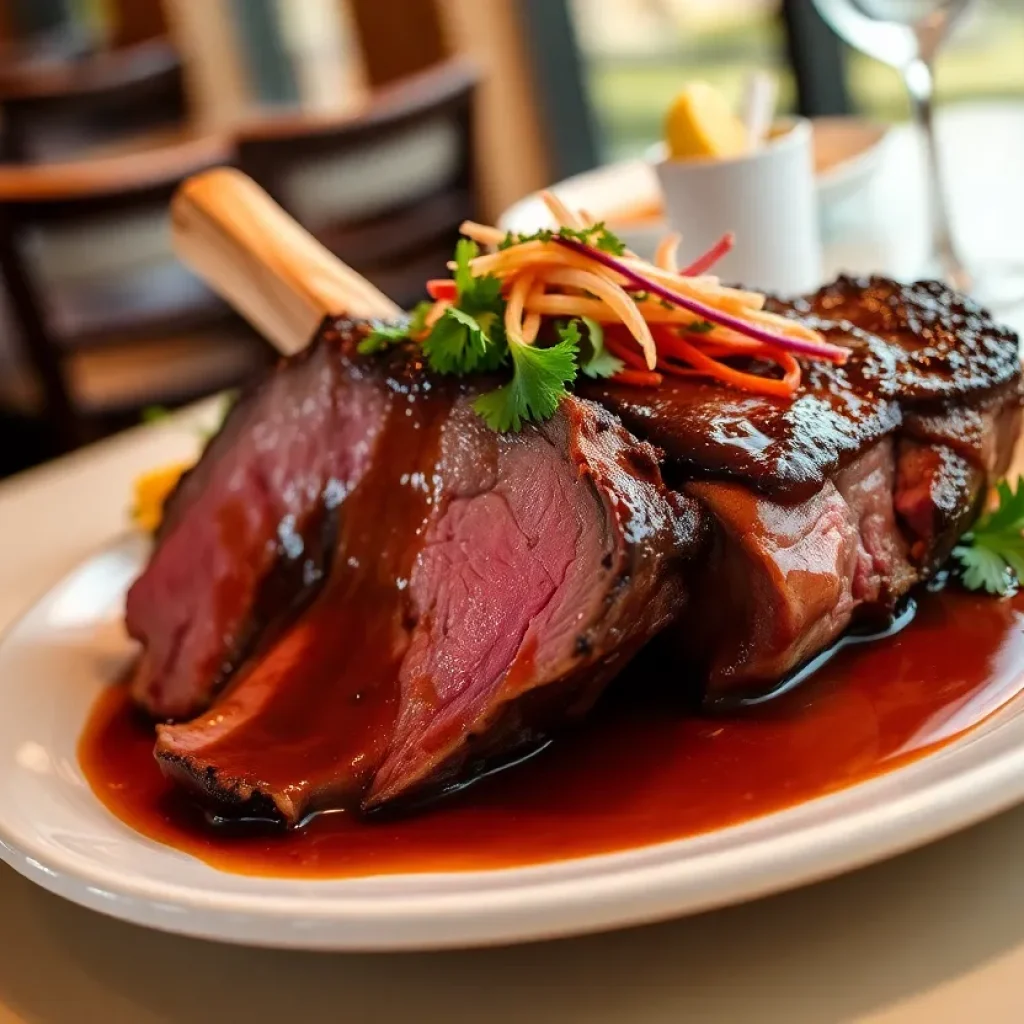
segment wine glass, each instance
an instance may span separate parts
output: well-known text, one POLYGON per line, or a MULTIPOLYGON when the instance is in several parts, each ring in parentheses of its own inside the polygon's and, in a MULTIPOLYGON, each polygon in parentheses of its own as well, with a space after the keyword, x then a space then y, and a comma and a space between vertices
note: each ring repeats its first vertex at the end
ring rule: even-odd
POLYGON ((955 22, 973 0, 812 0, 822 16, 839 37, 858 50, 895 68, 900 72, 910 97, 914 119, 925 142, 930 189, 933 258, 948 284, 959 291, 971 293, 983 303, 995 307, 1012 305, 1024 299, 1024 268, 992 267, 984 273, 971 274, 960 257, 952 234, 934 125, 935 57, 955 22))

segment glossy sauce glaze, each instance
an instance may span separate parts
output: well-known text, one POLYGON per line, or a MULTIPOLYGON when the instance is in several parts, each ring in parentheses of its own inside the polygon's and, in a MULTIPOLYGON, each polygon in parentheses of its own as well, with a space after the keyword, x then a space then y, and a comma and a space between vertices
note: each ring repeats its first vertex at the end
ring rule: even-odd
POLYGON ((769 704, 720 717, 696 717, 658 695, 656 653, 651 651, 629 671, 591 719, 525 763, 500 772, 407 818, 365 820, 346 813, 320 816, 293 833, 215 829, 189 800, 162 776, 153 759, 153 727, 136 716, 125 687, 112 688, 98 701, 80 745, 80 762, 97 796, 116 816, 140 832, 230 872, 271 876, 334 877, 403 872, 500 868, 608 852, 690 836, 749 820, 870 778, 926 754, 981 722, 1018 694, 1024 683, 1024 597, 1002 601, 952 590, 923 596, 916 619, 898 635, 873 643, 846 647, 805 685, 769 704))
MULTIPOLYGON (((975 417, 989 401, 1001 405, 1013 400, 1020 377, 1018 338, 970 300, 933 281, 905 285, 883 278, 854 279, 842 276, 813 295, 793 302, 768 301, 773 312, 796 316, 851 352, 844 366, 815 362, 806 366, 802 388, 792 401, 746 394, 699 378, 668 377, 657 389, 639 389, 607 380, 582 383, 578 390, 616 412, 628 428, 663 449, 669 462, 689 480, 693 476, 730 479, 777 499, 803 501, 817 493, 828 479, 888 433, 920 433, 912 419, 920 411, 975 417), (958 398, 957 409, 949 410, 936 403, 958 398)), ((963 424, 958 422, 925 439, 970 449, 977 445, 962 442, 963 424)))
POLYGON ((384 758, 399 706, 399 669, 408 646, 408 583, 433 500, 441 431, 452 408, 452 396, 440 389, 404 388, 394 381, 374 444, 370 466, 351 496, 340 502, 333 563, 346 569, 333 573, 306 614, 243 670, 222 698, 194 721, 159 728, 158 752, 181 784, 240 807, 240 813, 301 819, 306 808, 354 801, 363 793, 384 758), (277 807, 265 793, 276 794, 277 807))

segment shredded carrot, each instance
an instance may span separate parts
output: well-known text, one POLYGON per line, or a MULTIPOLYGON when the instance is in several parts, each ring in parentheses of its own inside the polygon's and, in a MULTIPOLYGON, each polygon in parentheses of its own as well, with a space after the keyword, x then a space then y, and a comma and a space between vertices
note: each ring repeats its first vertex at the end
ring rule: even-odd
POLYGON ((813 329, 793 319, 773 313, 762 311, 751 312, 748 319, 757 324, 762 324, 779 333, 787 336, 816 342, 821 340, 821 335, 813 329))
POLYGON ((461 224, 459 230, 462 235, 486 246, 496 246, 505 240, 506 233, 497 228, 467 220, 461 224))
POLYGON ((540 315, 535 313, 527 313, 523 319, 522 337, 524 342, 528 345, 534 344, 538 336, 542 321, 540 315))
POLYGON ((683 276, 698 276, 703 274, 721 260, 734 247, 735 235, 730 231, 720 239, 705 253, 680 272, 683 276))
MULTIPOLYGON (((505 331, 511 342, 534 345, 547 319, 587 317, 604 326, 606 348, 626 365, 617 379, 641 386, 656 386, 664 375, 710 378, 751 393, 790 398, 801 384, 801 360, 843 361, 847 350, 826 341, 822 334, 802 322, 765 310, 766 298, 762 293, 725 286, 709 271, 734 247, 734 235, 726 234, 706 252, 681 270, 678 265, 679 234, 668 235, 658 246, 653 264, 628 251, 613 254, 590 243, 582 233, 597 224, 590 212, 570 209, 556 194, 545 192, 539 194, 557 227, 571 229, 505 245, 508 235, 498 228, 472 221, 463 222, 461 232, 485 249, 468 264, 474 275, 493 275, 499 279, 505 299, 505 331), (757 360, 756 370, 743 370, 732 364, 739 355, 757 360), (762 362, 776 366, 779 376, 760 372, 762 362)), ((454 280, 429 280, 428 293, 435 302, 425 321, 429 329, 459 297, 454 280)))
POLYGON ((545 190, 540 193, 541 198, 559 226, 577 229, 585 226, 580 216, 569 209, 560 198, 552 192, 545 190))
POLYGON ((722 286, 718 283, 708 284, 704 278, 687 276, 667 272, 636 259, 625 258, 620 262, 641 272, 645 277, 682 295, 692 297, 702 301, 711 302, 724 311, 745 315, 752 311, 762 310, 766 300, 763 294, 722 286))
POLYGON ((530 273, 525 273, 516 279, 509 294, 505 312, 505 330, 510 341, 526 344, 523 319, 525 302, 534 284, 534 275, 530 273))
POLYGON ((641 371, 648 372, 645 360, 637 350, 629 345, 628 341, 623 341, 609 331, 605 333, 605 345, 609 352, 618 358, 629 367, 641 371))
POLYGON ((654 261, 656 267, 671 273, 678 273, 677 254, 681 239, 681 235, 677 232, 673 232, 663 238, 657 248, 654 261))
POLYGON ((431 299, 438 300, 442 300, 455 301, 457 297, 457 288, 454 280, 444 279, 434 279, 427 282, 426 290, 431 299))
MULTIPOLYGON (((583 269, 592 269, 594 265, 593 261, 574 253, 566 254, 572 258, 567 259, 554 244, 538 241, 532 241, 519 244, 496 253, 476 257, 469 265, 474 274, 492 274, 503 277, 527 266, 534 267, 546 265, 555 266, 573 266, 583 269)), ((452 262, 448 266, 454 270, 456 265, 452 262)))
POLYGON ((552 283, 566 285, 591 292, 611 307, 634 336, 644 353, 648 370, 653 370, 657 360, 657 354, 650 328, 630 296, 621 286, 608 279, 606 275, 593 271, 585 271, 569 268, 549 271, 545 278, 552 283))
POLYGON ((753 393, 779 397, 791 397, 799 384, 799 364, 787 353, 777 354, 786 374, 781 380, 746 371, 739 370, 713 358, 673 331, 659 331, 658 336, 659 351, 663 354, 663 360, 659 362, 659 368, 668 373, 672 372, 673 366, 671 359, 680 360, 712 377, 739 389, 753 393), (783 365, 781 361, 783 355, 788 357, 783 365))
POLYGON ((539 334, 543 319, 540 313, 529 308, 529 303, 542 300, 545 293, 545 283, 535 281, 534 285, 527 297, 527 302, 523 319, 523 339, 528 344, 534 344, 539 334))
POLYGON ((619 371, 612 379, 616 382, 633 386, 644 387, 656 387, 661 385, 663 381, 663 375, 657 372, 645 371, 631 369, 619 371))
POLYGON ((425 318, 424 323, 425 328, 429 329, 433 327, 444 314, 446 309, 452 305, 452 301, 448 300, 437 300, 432 308, 425 318))
POLYGON ((794 392, 799 388, 802 380, 802 370, 798 361, 791 353, 785 352, 779 352, 775 354, 775 359, 784 371, 783 380, 791 387, 791 391, 794 392))
MULTIPOLYGON (((469 265, 475 275, 492 274, 502 278, 527 267, 551 266, 555 267, 572 266, 581 269, 602 272, 617 284, 626 285, 626 278, 612 272, 588 256, 568 251, 553 243, 535 240, 518 244, 498 252, 475 257, 469 265)), ((717 278, 709 277, 682 278, 678 275, 650 267, 635 257, 628 257, 623 261, 630 266, 640 268, 653 279, 684 294, 702 301, 715 303, 725 310, 743 313, 760 309, 764 303, 764 295, 721 286, 717 278)), ((456 267, 453 260, 448 265, 453 271, 456 267)))

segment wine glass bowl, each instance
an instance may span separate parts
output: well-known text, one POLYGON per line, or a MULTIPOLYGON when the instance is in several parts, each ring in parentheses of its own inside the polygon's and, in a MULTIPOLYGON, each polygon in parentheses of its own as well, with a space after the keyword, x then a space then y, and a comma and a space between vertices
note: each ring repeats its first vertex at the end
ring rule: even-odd
POLYGON ((966 10, 971 0, 813 0, 822 17, 839 36, 852 47, 893 67, 902 69, 919 59, 931 60, 958 17, 966 10))
POLYGON ((820 15, 838 36, 855 49, 899 70, 907 90, 914 118, 926 146, 932 226, 932 261, 952 288, 971 293, 982 302, 995 308, 1016 305, 1024 300, 1024 266, 989 266, 984 273, 972 274, 959 255, 951 229, 934 126, 935 58, 959 16, 967 10, 973 0, 812 0, 820 15))

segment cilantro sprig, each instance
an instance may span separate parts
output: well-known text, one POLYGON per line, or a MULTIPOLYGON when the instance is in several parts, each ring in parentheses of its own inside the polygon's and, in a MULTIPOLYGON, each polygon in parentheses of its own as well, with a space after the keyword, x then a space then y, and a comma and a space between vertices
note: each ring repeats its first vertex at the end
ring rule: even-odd
POLYGON ((587 329, 587 338, 583 345, 580 366, 580 371, 590 378, 611 378, 625 368, 624 362, 607 351, 604 344, 604 330, 600 323, 588 317, 583 317, 582 321, 587 329))
POLYGON ((1015 591, 1020 581, 1024 579, 1024 477, 1018 477, 1015 488, 1005 479, 996 485, 997 505, 982 516, 953 552, 953 556, 960 564, 962 585, 971 590, 983 590, 996 596, 1005 596, 1015 591))
POLYGON ((508 344, 514 370, 510 383, 476 399, 474 409, 492 429, 499 432, 520 431, 524 422, 547 420, 552 416, 567 393, 566 386, 576 378, 580 336, 576 322, 572 321, 567 326, 559 328, 560 340, 553 346, 542 348, 513 341, 508 344))
POLYGON ((550 242, 556 237, 571 239, 617 256, 623 256, 626 251, 626 244, 608 228, 603 220, 585 228, 577 229, 563 226, 558 229, 542 229, 531 234, 523 235, 508 233, 498 246, 500 251, 522 243, 535 241, 550 242))
MULTIPOLYGON (((425 317, 435 306, 429 302, 420 303, 406 324, 376 326, 358 346, 361 354, 376 354, 413 340, 420 341, 425 362, 432 371, 445 375, 463 376, 478 373, 494 373, 511 368, 511 379, 475 400, 474 409, 493 430, 518 432, 526 422, 542 422, 553 415, 579 372, 595 378, 613 376, 623 368, 623 362, 605 350, 603 328, 588 317, 554 325, 557 342, 528 345, 507 337, 504 325, 506 303, 501 291, 502 282, 494 275, 474 275, 471 262, 480 253, 477 244, 464 238, 456 245, 454 278, 456 298, 428 330, 425 317)), ((581 230, 562 229, 562 233, 614 253, 625 247, 601 224, 581 230)), ((510 236, 512 245, 527 239, 510 236)), ((540 232, 536 237, 553 236, 555 232, 540 232)))

